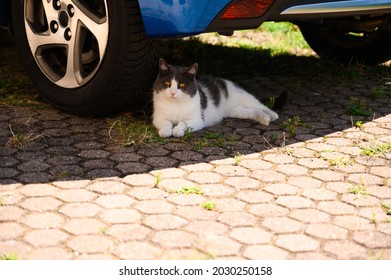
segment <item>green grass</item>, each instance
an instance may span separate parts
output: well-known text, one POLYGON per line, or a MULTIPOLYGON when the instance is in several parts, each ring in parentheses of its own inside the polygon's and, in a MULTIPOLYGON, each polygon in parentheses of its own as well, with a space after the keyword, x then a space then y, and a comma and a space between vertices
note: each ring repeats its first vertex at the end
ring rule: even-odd
POLYGON ((364 156, 376 156, 380 154, 384 154, 390 152, 391 152, 391 141, 390 143, 382 144, 375 146, 365 148, 361 148, 361 155, 364 156))
POLYGON ((184 195, 195 194, 202 195, 203 193, 200 187, 198 186, 194 186, 190 187, 183 187, 180 189, 178 191, 179 194, 186 194, 184 195))
POLYGON ((1 253, 0 256, 0 260, 17 260, 19 259, 16 253, 10 252, 12 253, 1 253))
POLYGON ((356 116, 365 116, 367 117, 371 115, 373 111, 373 109, 369 107, 369 106, 366 101, 353 97, 351 97, 350 100, 347 110, 349 114, 356 116))
POLYGON ((285 130, 292 136, 296 136, 297 132, 297 130, 299 127, 303 127, 307 128, 309 126, 303 122, 300 118, 299 116, 294 116, 296 117, 286 119, 285 121, 281 123, 280 128, 284 129, 285 130))
POLYGON ((348 193, 356 195, 356 199, 358 198, 358 194, 359 195, 365 196, 369 194, 368 193, 366 190, 366 187, 363 181, 360 185, 356 185, 352 187, 348 188, 348 193))
POLYGON ((164 142, 165 140, 159 136, 156 129, 148 119, 130 116, 123 115, 113 119, 108 119, 107 122, 110 128, 109 131, 109 135, 110 139, 122 146, 138 146, 145 143, 164 142))
POLYGON ((216 205, 214 202, 210 201, 207 201, 203 203, 202 204, 201 206, 205 209, 209 211, 211 211, 215 209, 216 205))
POLYGON ((331 166, 335 166, 339 167, 353 164, 353 161, 349 158, 344 157, 340 157, 340 158, 331 159, 327 159, 331 166))

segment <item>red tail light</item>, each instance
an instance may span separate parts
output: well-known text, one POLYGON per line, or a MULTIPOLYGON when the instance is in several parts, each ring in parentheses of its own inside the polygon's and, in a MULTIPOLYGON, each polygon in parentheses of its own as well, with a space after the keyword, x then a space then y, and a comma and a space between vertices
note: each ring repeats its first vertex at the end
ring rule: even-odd
POLYGON ((273 2, 273 0, 241 0, 230 5, 221 17, 222 20, 243 19, 256 18, 262 16, 266 12, 273 2))

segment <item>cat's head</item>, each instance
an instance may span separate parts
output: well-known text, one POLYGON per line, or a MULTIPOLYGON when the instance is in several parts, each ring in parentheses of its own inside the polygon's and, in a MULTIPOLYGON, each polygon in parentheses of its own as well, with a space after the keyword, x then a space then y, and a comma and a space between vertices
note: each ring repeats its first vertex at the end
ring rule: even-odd
POLYGON ((164 59, 160 59, 159 64, 159 73, 154 83, 153 88, 155 94, 163 95, 165 97, 172 100, 179 100, 188 97, 193 97, 197 92, 197 88, 196 75, 198 68, 198 64, 193 64, 192 66, 188 67, 177 66, 169 65, 164 59))

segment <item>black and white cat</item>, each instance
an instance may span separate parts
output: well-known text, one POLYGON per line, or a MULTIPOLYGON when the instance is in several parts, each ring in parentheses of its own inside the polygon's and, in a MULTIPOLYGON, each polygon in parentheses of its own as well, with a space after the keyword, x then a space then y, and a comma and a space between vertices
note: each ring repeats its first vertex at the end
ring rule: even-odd
POLYGON ((251 119, 268 126, 270 122, 278 119, 278 115, 264 105, 253 96, 237 85, 230 81, 224 79, 205 76, 196 79, 198 64, 187 67, 169 65, 165 60, 160 59, 159 64, 159 74, 153 85, 153 104, 154 108, 153 117, 153 124, 158 130, 160 137, 180 137, 184 135, 186 131, 196 131, 208 126, 214 125, 226 117, 246 119, 251 119))

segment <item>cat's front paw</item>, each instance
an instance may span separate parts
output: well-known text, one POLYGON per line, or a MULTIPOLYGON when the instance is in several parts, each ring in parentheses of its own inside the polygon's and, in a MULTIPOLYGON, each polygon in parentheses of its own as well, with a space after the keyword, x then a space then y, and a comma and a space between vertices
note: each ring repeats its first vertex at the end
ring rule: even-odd
POLYGON ((186 124, 182 122, 181 121, 178 125, 173 128, 172 133, 174 137, 180 137, 184 136, 185 132, 187 128, 186 124))
POLYGON ((172 136, 173 131, 172 128, 168 127, 164 127, 160 129, 159 132, 159 136, 165 138, 172 136))

